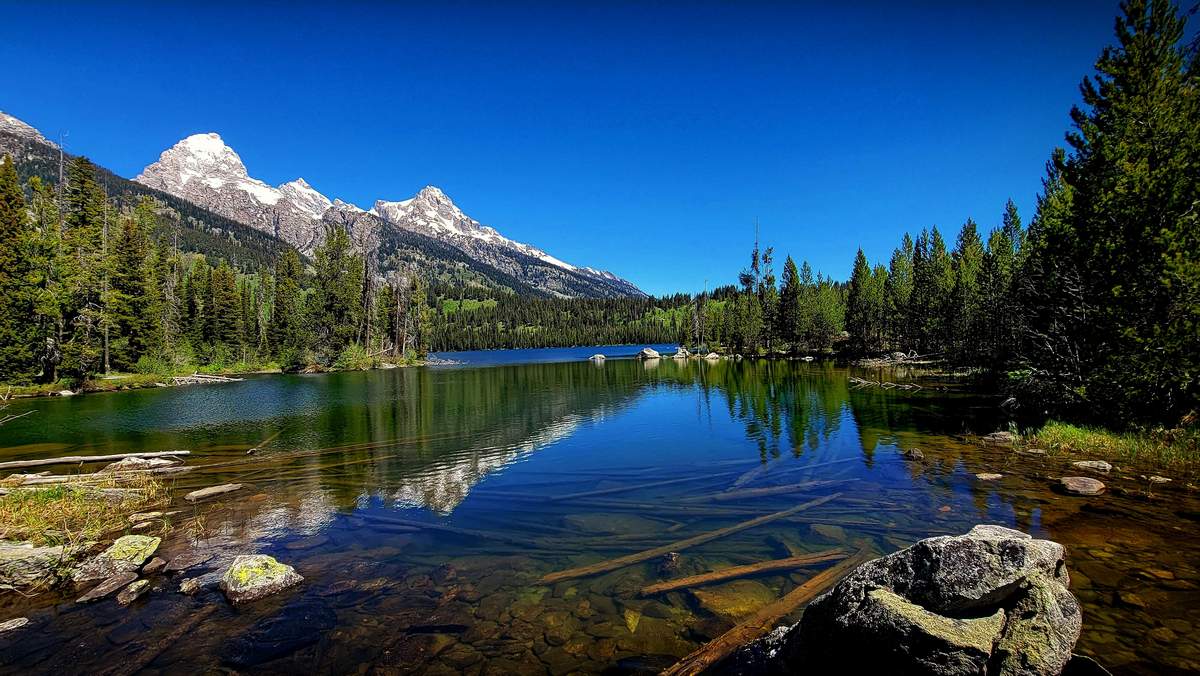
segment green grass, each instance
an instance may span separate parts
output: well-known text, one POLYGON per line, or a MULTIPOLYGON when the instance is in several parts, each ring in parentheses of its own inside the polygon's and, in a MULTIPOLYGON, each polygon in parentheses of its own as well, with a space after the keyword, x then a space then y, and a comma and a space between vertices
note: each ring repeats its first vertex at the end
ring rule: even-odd
POLYGON ((32 542, 36 544, 71 544, 98 539, 105 533, 122 530, 128 526, 127 516, 164 499, 167 493, 166 486, 159 480, 147 475, 132 475, 127 477, 104 477, 77 484, 58 484, 25 489, 15 487, 16 482, 5 482, 12 487, 7 495, 0 496, 0 539, 32 542), (116 501, 98 494, 96 489, 123 488, 133 490, 116 501))
POLYGON ((1176 478, 1191 478, 1200 473, 1200 429, 1192 428, 1187 429, 1115 432, 1100 428, 1080 426, 1052 421, 1025 439, 1028 446, 1042 448, 1050 452, 1083 455, 1150 469, 1176 473, 1176 478))

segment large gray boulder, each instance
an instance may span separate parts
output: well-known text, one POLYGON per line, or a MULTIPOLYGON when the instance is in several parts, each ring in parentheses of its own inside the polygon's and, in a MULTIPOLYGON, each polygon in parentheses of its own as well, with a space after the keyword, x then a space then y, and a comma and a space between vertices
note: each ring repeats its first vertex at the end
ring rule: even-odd
POLYGON ((661 355, 654 349, 647 347, 641 350, 636 356, 637 359, 646 360, 655 359, 659 359, 661 355))
POLYGON ((773 637, 774 646, 756 648, 758 654, 769 654, 772 663, 759 670, 763 673, 876 673, 949 676, 991 674, 1009 676, 1061 674, 1081 630, 1081 610, 1069 589, 1062 545, 1003 527, 980 525, 965 535, 929 538, 903 550, 863 564, 807 607, 800 623, 773 637))
POLYGON ((238 555, 230 566, 221 576, 219 585, 231 602, 237 604, 256 600, 276 593, 301 582, 303 578, 290 566, 279 562, 269 555, 238 555))
POLYGON ((80 552, 76 549, 59 546, 38 546, 25 542, 0 541, 0 585, 8 586, 19 589, 54 583, 67 573, 70 565, 80 552))

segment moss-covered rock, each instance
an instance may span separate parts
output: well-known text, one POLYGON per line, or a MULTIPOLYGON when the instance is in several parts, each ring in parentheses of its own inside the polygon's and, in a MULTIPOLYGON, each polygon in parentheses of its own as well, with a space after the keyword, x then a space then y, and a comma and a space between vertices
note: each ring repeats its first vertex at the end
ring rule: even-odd
POLYGON ((76 582, 80 582, 110 578, 119 573, 137 571, 155 552, 161 542, 161 538, 142 535, 126 535, 116 540, 103 552, 81 566, 75 571, 73 578, 76 582))
POLYGON ((31 543, 0 541, 0 584, 22 589, 57 582, 64 573, 64 569, 69 573, 69 565, 77 554, 76 550, 60 546, 35 546, 31 543))
POLYGON ((282 563, 267 555, 239 555, 221 576, 220 587, 232 603, 242 603, 256 600, 275 593, 299 583, 304 579, 292 567, 282 563))

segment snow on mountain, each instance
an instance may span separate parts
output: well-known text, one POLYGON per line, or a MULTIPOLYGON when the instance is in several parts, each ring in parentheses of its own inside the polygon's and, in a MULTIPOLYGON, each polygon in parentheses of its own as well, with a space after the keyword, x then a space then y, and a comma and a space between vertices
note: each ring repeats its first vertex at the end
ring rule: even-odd
POLYGON ((471 258, 555 295, 643 295, 634 285, 610 273, 571 265, 533 246, 504 237, 498 231, 467 216, 439 188, 428 185, 411 198, 399 201, 378 200, 369 212, 341 200, 331 201, 301 177, 276 187, 250 176, 240 157, 215 132, 189 136, 162 153, 158 159, 133 180, 188 200, 215 212, 277 236, 308 254, 323 240, 327 220, 362 232, 351 232, 356 242, 377 239, 386 224, 447 243, 471 258), (558 273, 539 268, 528 259, 556 268, 558 273))
POLYGON ((8 134, 49 146, 53 148, 58 149, 57 145, 49 141, 36 129, 17 118, 0 111, 0 133, 8 134))

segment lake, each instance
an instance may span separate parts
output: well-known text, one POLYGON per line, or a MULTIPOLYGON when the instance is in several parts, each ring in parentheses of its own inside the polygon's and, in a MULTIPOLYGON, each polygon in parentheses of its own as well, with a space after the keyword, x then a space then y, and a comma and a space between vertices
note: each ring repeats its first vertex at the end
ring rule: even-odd
POLYGON ((194 547, 214 557, 186 577, 218 569, 239 553, 267 553, 296 568, 305 582, 276 596, 234 609, 215 591, 178 594, 179 576, 153 577, 155 590, 126 609, 109 600, 78 606, 69 592, 0 596, 0 620, 25 614, 36 630, 0 638, 0 666, 9 673, 163 673, 232 670, 262 673, 640 673, 660 670, 823 569, 821 564, 717 585, 641 595, 642 588, 665 579, 777 558, 861 547, 878 556, 932 535, 964 533, 979 522, 1005 525, 1066 544, 1073 590, 1084 606, 1084 632, 1076 649, 1125 674, 1187 673, 1200 669, 1200 503, 1177 485, 1146 494, 1146 486, 1112 477, 1108 494, 1094 498, 1068 497, 1049 489, 1068 466, 1065 458, 1033 458, 979 445, 973 437, 1005 425, 997 400, 926 380, 919 392, 852 387, 850 375, 874 375, 826 364, 783 361, 633 361, 631 346, 441 354, 456 365, 328 374, 255 376, 230 384, 132 391, 16 402, 8 412, 37 411, 0 428, 0 460, 135 451, 190 449, 189 472, 174 475, 173 534, 164 540, 164 558, 194 547), (542 584, 542 576, 685 540, 812 501, 812 508, 682 550, 673 566, 661 557, 589 576, 542 584), (243 490, 198 506, 178 499, 184 492, 225 482, 245 483, 243 490), (903 450, 920 447, 924 461, 905 460, 903 450), (979 472, 1002 472, 1001 481, 980 482, 979 472), (613 357, 602 363, 585 361, 596 351, 613 357))

